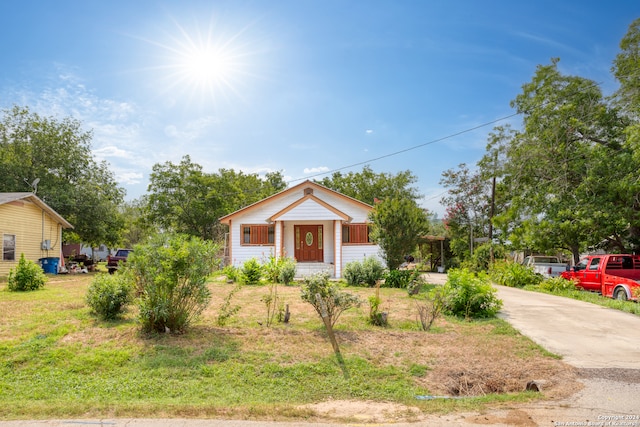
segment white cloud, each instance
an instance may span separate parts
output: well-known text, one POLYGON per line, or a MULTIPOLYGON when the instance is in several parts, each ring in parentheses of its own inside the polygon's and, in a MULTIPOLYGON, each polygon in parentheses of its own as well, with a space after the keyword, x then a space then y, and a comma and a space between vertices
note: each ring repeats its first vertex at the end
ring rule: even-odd
POLYGON ((369 135, 374 133, 375 132, 371 129, 368 129, 364 132, 369 135))
POLYGON ((129 185, 139 184, 143 180, 143 175, 141 172, 127 171, 116 171, 115 173, 117 181, 122 184, 129 185))
POLYGON ((303 173, 307 174, 318 173, 326 172, 330 170, 329 168, 325 166, 320 166, 322 167, 304 168, 303 173))
POLYGON ((220 123, 219 119, 213 116, 205 116, 188 122, 180 126, 173 124, 165 126, 164 131, 165 135, 173 138, 183 140, 181 142, 192 141, 198 138, 204 134, 206 130, 215 125, 220 123))
POLYGON ((130 159, 133 157, 130 152, 122 149, 115 146, 106 146, 99 149, 93 150, 95 156, 100 159, 105 159, 111 157, 115 157, 119 158, 130 159))

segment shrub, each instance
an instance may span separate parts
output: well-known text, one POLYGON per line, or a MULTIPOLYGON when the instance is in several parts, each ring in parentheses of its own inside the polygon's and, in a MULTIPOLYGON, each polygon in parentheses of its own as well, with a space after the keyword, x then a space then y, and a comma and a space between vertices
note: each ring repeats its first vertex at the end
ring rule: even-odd
POLYGON ((419 325, 423 331, 429 331, 436 319, 441 315, 444 308, 445 302, 444 289, 441 287, 436 287, 427 296, 423 303, 416 301, 416 306, 418 311, 419 325))
POLYGON ((463 316, 467 319, 474 318, 484 318, 493 317, 498 312, 502 305, 502 301, 496 297, 496 289, 492 287, 485 273, 480 273, 478 276, 466 269, 453 269, 448 271, 448 279, 443 289, 445 301, 444 306, 445 311, 452 315, 463 316))
POLYGON ((540 289, 551 292, 559 292, 576 290, 576 283, 572 280, 568 280, 563 277, 559 276, 551 278, 545 280, 540 283, 540 289))
POLYGON ((215 257, 218 246, 193 236, 179 235, 158 235, 145 245, 137 245, 135 249, 129 256, 125 269, 125 274, 130 274, 140 296, 138 302, 142 324, 145 330, 162 332, 169 331, 181 332, 207 308, 211 296, 206 281, 218 263, 215 257))
POLYGON ((500 261, 493 264, 489 270, 489 274, 492 280, 498 284, 505 286, 521 288, 528 285, 537 285, 542 281, 542 277, 534 272, 531 268, 514 262, 504 261, 500 261))
POLYGON ((406 289, 409 295, 411 296, 419 294, 421 290, 426 283, 425 279, 422 276, 419 271, 415 270, 411 277, 406 289))
POLYGON ((373 256, 368 256, 370 257, 365 257, 362 263, 363 267, 364 278, 364 282, 370 287, 375 286, 379 280, 381 280, 384 274, 384 267, 380 260, 373 256))
POLYGON ((241 274, 240 269, 232 265, 226 265, 222 270, 222 274, 224 274, 227 278, 227 280, 229 280, 233 282, 238 282, 241 274))
POLYGON ((306 277, 305 282, 301 288, 301 296, 302 300, 311 304, 322 319, 323 315, 323 304, 326 310, 326 314, 329 318, 332 326, 335 324, 342 312, 350 308, 360 306, 361 300, 356 296, 340 290, 337 284, 329 282, 329 273, 319 273, 314 275, 306 277), (318 301, 316 295, 319 295, 322 302, 318 301))
POLYGON ((244 262, 244 263, 241 269, 241 281, 245 284, 250 285, 254 285, 259 283, 262 277, 263 272, 262 267, 256 258, 252 258, 244 262))
POLYGON ((390 270, 384 275, 385 281, 384 286, 391 288, 400 288, 402 289, 407 288, 412 279, 416 273, 414 273, 418 270, 390 270))
POLYGON ((371 256, 369 257, 365 257, 362 262, 354 261, 347 263, 343 272, 343 275, 349 286, 355 286, 366 285, 370 287, 375 286, 378 281, 383 278, 384 272, 384 266, 376 257, 371 256))
POLYGON ((272 283, 282 283, 286 285, 290 284, 295 276, 296 272, 296 262, 294 259, 287 257, 280 257, 276 259, 275 256, 271 255, 266 263, 264 263, 263 268, 266 278, 272 283))
POLYGON ((231 306, 231 301, 237 292, 241 290, 243 284, 237 284, 229 293, 225 298, 223 303, 219 311, 217 318, 217 324, 220 326, 225 326, 231 317, 235 315, 241 308, 239 305, 231 306))
POLYGON ((343 276, 347 282, 348 286, 360 286, 361 283, 364 283, 364 274, 363 267, 362 263, 357 261, 353 261, 346 264, 343 272, 343 276))
POLYGON ((279 282, 283 284, 288 285, 292 283, 296 273, 297 269, 297 265, 295 260, 287 257, 288 258, 281 258, 281 267, 279 275, 279 282))
POLYGON ((469 260, 463 264, 473 272, 488 271, 494 260, 504 259, 505 255, 504 246, 497 244, 485 243, 474 249, 473 254, 469 260), (493 249, 493 260, 491 253, 493 249))
POLYGON ((377 295, 373 295, 368 298, 370 306, 370 309, 368 322, 375 326, 388 326, 388 313, 386 312, 380 311, 380 306, 382 302, 381 298, 377 295))
POLYGON ((120 315, 131 300, 131 282, 122 274, 111 275, 99 274, 93 278, 88 288, 86 298, 87 303, 94 313, 104 320, 114 319, 120 315))
POLYGON ((24 254, 22 254, 16 268, 9 271, 8 280, 8 289, 11 291, 30 291, 39 289, 46 284, 47 278, 40 266, 34 262, 25 258, 24 254))

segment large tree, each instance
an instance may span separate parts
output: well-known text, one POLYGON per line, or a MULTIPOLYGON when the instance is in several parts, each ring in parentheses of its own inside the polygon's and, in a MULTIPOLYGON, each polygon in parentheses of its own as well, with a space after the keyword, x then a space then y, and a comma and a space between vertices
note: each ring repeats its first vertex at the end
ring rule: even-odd
POLYGON ((324 186, 354 198, 368 204, 373 205, 376 200, 386 199, 391 197, 398 198, 405 198, 410 200, 417 201, 421 197, 417 189, 414 185, 417 181, 416 177, 410 170, 402 171, 396 174, 374 172, 369 165, 365 165, 361 172, 350 172, 346 174, 339 172, 335 172, 330 177, 326 177, 317 182, 324 186))
POLYGON ((194 235, 205 239, 219 241, 225 231, 217 219, 225 215, 284 189, 286 185, 280 172, 269 173, 263 179, 256 174, 247 174, 221 168, 217 173, 205 173, 199 164, 192 162, 190 156, 184 156, 179 164, 169 162, 154 165, 149 184, 146 213, 146 220, 163 230, 194 235))
POLYGON ((91 152, 92 132, 82 130, 81 122, 71 118, 58 119, 51 117, 43 117, 25 107, 15 107, 3 111, 0 120, 0 191, 11 192, 37 191, 37 195, 72 224, 75 230, 65 233, 65 238, 88 243, 94 246, 101 244, 114 245, 118 243, 123 222, 118 210, 124 196, 124 190, 118 186, 106 162, 97 163, 91 152), (37 187, 30 185, 37 181, 37 187))
POLYGON ((562 248, 571 251, 576 259, 583 250, 607 239, 616 242, 628 223, 628 217, 621 213, 621 207, 627 202, 620 198, 621 192, 614 186, 632 164, 628 160, 629 154, 623 147, 623 123, 617 110, 609 106, 596 83, 582 77, 562 75, 557 67, 558 60, 553 60, 551 64, 538 67, 532 80, 524 85, 522 92, 511 104, 523 117, 523 128, 507 141, 504 147, 507 159, 503 172, 502 182, 507 190, 510 201, 510 208, 501 214, 497 221, 521 224, 512 228, 511 242, 539 250, 562 248))

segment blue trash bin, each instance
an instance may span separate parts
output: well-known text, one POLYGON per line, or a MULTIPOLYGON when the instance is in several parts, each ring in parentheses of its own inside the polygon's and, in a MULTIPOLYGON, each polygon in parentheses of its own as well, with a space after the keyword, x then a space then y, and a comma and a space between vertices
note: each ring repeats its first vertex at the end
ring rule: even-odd
POLYGON ((47 258, 42 258, 40 259, 41 265, 45 273, 52 274, 57 274, 58 272, 58 268, 59 258, 57 257, 45 257, 47 258))

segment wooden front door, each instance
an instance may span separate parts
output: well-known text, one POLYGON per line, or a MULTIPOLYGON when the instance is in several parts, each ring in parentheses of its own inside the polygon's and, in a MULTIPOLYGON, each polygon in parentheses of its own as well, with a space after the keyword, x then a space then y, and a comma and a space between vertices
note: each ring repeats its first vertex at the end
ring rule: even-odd
POLYGON ((294 227, 295 237, 295 257, 298 262, 323 262, 323 225, 297 225, 294 227))

